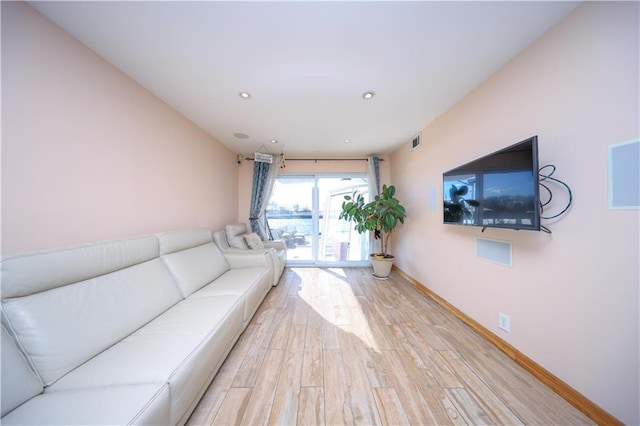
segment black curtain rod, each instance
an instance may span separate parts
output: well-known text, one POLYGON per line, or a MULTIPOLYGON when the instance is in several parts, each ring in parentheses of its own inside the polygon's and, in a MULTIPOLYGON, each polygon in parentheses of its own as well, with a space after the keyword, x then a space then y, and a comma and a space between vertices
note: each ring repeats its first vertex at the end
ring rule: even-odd
MULTIPOLYGON (((342 161, 368 161, 368 158, 350 158, 352 159, 346 158, 285 158, 286 161, 342 161)), ((247 157, 244 159, 252 161, 255 159, 252 157, 247 157)), ((382 158, 379 158, 379 161, 386 161, 382 158)), ((276 156, 278 155, 273 155, 276 156)))

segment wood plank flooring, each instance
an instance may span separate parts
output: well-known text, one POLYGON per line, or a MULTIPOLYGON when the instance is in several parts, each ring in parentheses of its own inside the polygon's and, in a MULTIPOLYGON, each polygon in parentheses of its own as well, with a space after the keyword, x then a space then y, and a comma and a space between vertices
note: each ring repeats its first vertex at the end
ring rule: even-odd
POLYGON ((546 425, 593 424, 589 419, 438 305, 420 292, 394 271, 388 281, 373 280, 370 268, 287 268, 278 286, 273 288, 230 354, 188 421, 188 425, 219 424, 260 425, 264 424, 301 425, 385 424, 389 425, 540 424, 546 425))

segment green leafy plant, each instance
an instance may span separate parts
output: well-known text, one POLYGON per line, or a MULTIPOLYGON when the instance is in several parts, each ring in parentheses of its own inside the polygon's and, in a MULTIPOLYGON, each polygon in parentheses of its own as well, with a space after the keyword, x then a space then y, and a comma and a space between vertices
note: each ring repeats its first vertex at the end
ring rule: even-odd
POLYGON ((354 229, 361 234, 366 231, 370 231, 374 232, 374 237, 381 240, 382 255, 385 257, 392 257, 387 251, 389 238, 391 234, 396 228, 399 223, 403 223, 406 216, 406 211, 395 196, 395 188, 393 185, 389 186, 384 185, 381 194, 375 196, 372 201, 365 203, 364 196, 356 191, 351 195, 346 195, 342 204, 342 210, 338 218, 355 223, 354 229))

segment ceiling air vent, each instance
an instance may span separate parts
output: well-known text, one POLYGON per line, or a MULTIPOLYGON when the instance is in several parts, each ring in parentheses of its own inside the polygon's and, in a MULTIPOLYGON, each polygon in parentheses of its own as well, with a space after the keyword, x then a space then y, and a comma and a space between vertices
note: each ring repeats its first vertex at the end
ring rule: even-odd
POLYGON ((411 139, 411 149, 412 151, 419 147, 421 143, 421 134, 419 133, 411 139))

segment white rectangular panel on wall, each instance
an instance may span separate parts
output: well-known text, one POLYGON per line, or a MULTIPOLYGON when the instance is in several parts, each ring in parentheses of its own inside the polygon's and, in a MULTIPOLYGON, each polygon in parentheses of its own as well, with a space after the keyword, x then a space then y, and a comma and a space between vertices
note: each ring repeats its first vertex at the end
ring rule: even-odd
POLYGON ((512 245, 510 242, 480 238, 476 238, 476 256, 481 259, 495 263, 511 267, 512 265, 512 245))
POLYGON ((608 157, 609 167, 608 175, 609 205, 609 209, 640 209, 640 141, 636 140, 609 146, 609 153, 608 157))

